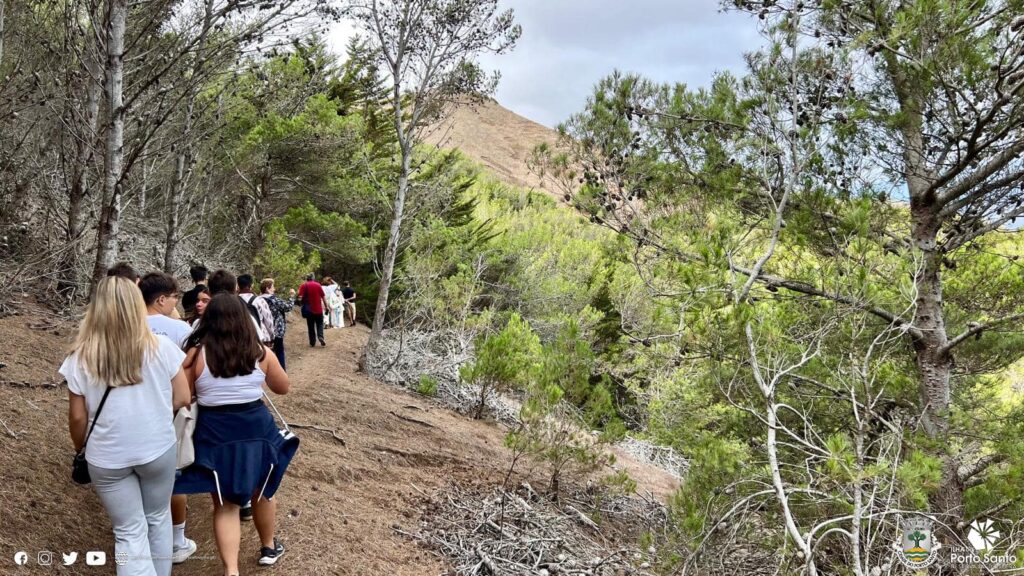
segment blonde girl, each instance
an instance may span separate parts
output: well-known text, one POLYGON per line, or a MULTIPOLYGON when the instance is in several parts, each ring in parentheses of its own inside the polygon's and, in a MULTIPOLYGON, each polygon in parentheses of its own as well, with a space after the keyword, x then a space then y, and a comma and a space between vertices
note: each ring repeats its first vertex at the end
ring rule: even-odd
POLYGON ((58 371, 67 379, 69 394, 69 431, 76 451, 85 446, 85 456, 94 488, 113 525, 118 576, 168 576, 171 571, 172 536, 170 498, 175 478, 176 442, 172 421, 174 410, 189 404, 191 394, 181 365, 185 355, 173 341, 151 332, 146 320, 146 309, 141 293, 134 282, 118 277, 105 277, 97 286, 69 355, 58 371), (86 444, 87 429, 94 419, 95 424, 86 444))

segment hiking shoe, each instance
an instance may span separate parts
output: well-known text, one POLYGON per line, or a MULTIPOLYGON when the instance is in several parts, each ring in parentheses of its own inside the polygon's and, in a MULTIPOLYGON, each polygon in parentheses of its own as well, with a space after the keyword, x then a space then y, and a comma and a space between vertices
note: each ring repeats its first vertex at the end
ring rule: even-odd
POLYGON ((251 521, 253 516, 251 502, 247 502, 240 510, 240 517, 241 521, 251 521))
POLYGON ((172 564, 179 564, 184 562, 197 551, 197 546, 196 542, 186 537, 184 546, 180 547, 174 546, 172 550, 172 564))
POLYGON ((261 553, 258 562, 260 565, 271 566, 275 564, 284 553, 285 549, 282 543, 275 537, 274 540, 274 548, 263 546, 261 549, 261 553))

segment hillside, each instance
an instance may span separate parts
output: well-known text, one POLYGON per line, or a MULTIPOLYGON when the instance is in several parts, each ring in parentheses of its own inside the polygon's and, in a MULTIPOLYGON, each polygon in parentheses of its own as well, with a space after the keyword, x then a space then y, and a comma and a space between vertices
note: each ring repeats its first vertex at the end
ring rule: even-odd
MULTIPOLYGON (((433 575, 447 573, 449 560, 407 536, 426 525, 429 503, 449 498, 450 491, 483 492, 503 484, 512 456, 503 444, 504 432, 493 423, 471 420, 408 391, 379 383, 356 371, 356 358, 370 332, 364 327, 328 331, 329 347, 309 349, 296 315, 288 335, 289 365, 293 391, 275 402, 303 442, 279 494, 278 530, 289 551, 274 573, 280 575, 433 575)), ((105 550, 112 555, 110 524, 92 489, 74 485, 68 478, 71 448, 67 433, 67 389, 56 381, 56 371, 75 326, 30 309, 19 315, 0 319, 0 336, 7 345, 0 358, 0 463, 5 471, 0 512, 0 552, 8 563, 16 550, 27 550, 33 560, 20 573, 48 573, 34 563, 37 551, 105 550)), ((218 573, 219 565, 212 533, 209 497, 190 497, 188 535, 200 545, 196 557, 175 570, 176 575, 196 576, 218 573)), ((672 477, 655 468, 624 459, 620 462, 638 480, 640 491, 665 499, 676 484, 672 477)), ((243 525, 242 573, 251 572, 258 550, 253 526, 243 525)), ((542 470, 521 462, 514 483, 526 479, 538 487, 543 485, 542 470)), ((633 546, 635 539, 618 540, 605 526, 591 538, 617 546, 633 546)), ((63 573, 95 573, 95 569, 79 565, 61 569, 63 573)))
POLYGON ((527 162, 533 148, 541 143, 556 144, 558 136, 556 131, 521 116, 503 107, 491 98, 479 103, 458 105, 449 110, 446 118, 429 131, 427 142, 442 148, 459 150, 472 160, 486 167, 501 181, 517 186, 536 189, 561 198, 562 194, 556 189, 554 183, 547 179, 543 180, 529 170, 527 162))

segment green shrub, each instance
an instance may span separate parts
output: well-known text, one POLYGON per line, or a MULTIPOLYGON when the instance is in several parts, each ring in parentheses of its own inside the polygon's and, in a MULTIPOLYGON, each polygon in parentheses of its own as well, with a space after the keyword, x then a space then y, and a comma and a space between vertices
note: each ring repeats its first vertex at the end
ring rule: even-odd
POLYGON ((480 386, 480 394, 475 418, 482 418, 489 395, 494 392, 501 392, 524 387, 528 382, 540 348, 539 338, 532 330, 527 322, 514 312, 502 332, 485 337, 478 345, 474 361, 461 367, 460 374, 462 381, 480 386))
POLYGON ((420 375, 420 378, 416 390, 421 395, 433 397, 437 395, 438 387, 438 381, 434 378, 426 374, 420 375))
POLYGON ((284 225, 278 219, 268 225, 264 244, 254 260, 254 264, 260 276, 269 276, 274 278, 279 291, 284 294, 287 288, 298 287, 305 275, 319 268, 321 261, 319 252, 314 250, 306 254, 300 244, 291 242, 284 225))

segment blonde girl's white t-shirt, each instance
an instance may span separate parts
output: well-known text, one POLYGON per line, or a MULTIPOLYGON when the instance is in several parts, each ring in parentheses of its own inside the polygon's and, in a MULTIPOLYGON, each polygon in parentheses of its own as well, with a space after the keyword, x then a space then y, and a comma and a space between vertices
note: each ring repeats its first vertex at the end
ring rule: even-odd
MULTIPOLYGON (((181 367, 185 354, 177 345, 165 336, 157 335, 158 347, 145 358, 141 372, 142 381, 137 384, 115 387, 111 391, 86 446, 86 459, 92 466, 113 469, 142 465, 153 461, 175 445, 176 438, 173 426, 172 379, 181 367)), ((58 371, 67 381, 70 392, 85 397, 90 427, 106 388, 86 371, 76 352, 66 359, 58 371)))

